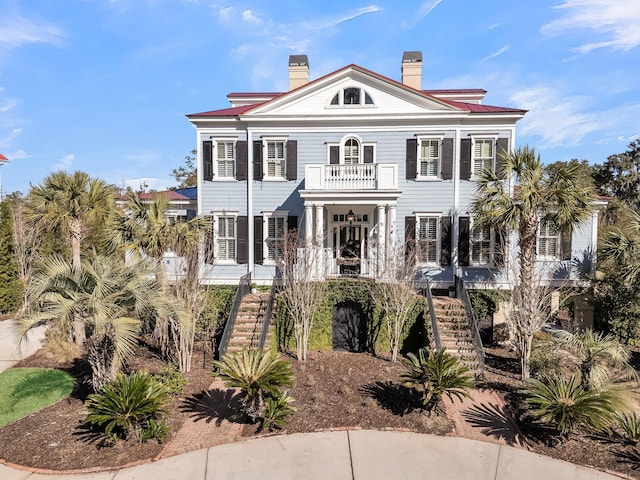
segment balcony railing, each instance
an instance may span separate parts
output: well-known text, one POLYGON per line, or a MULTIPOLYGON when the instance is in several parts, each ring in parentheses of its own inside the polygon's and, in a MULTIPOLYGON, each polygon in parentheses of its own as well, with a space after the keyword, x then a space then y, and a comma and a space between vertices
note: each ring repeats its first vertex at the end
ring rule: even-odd
POLYGON ((305 189, 310 190, 397 190, 398 186, 397 169, 397 164, 366 164, 341 165, 333 164, 329 165, 323 164, 305 164, 305 189))

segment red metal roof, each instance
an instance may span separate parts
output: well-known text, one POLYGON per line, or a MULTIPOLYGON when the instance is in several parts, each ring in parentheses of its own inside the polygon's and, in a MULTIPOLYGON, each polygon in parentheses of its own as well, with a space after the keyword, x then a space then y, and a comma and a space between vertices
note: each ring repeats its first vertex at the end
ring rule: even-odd
POLYGON ((159 195, 163 195, 167 196, 171 200, 178 200, 189 201, 189 198, 176 192, 172 190, 165 190, 167 191, 151 192, 145 192, 139 194, 140 199, 145 200, 151 200, 159 195))
POLYGON ((431 89, 427 90, 423 90, 421 91, 427 94, 485 94, 488 92, 483 89, 431 89))
POLYGON ((9 160, 4 155, 0 154, 0 162, 8 162, 9 160))
MULTIPOLYGON (((325 75, 306 84, 302 85, 291 91, 292 92, 311 84, 321 81, 328 77, 349 69, 353 69, 393 84, 407 90, 415 92, 434 101, 449 105, 455 108, 472 113, 526 113, 526 110, 512 108, 491 106, 467 103, 440 98, 434 95, 434 93, 477 93, 487 92, 481 89, 421 90, 416 89, 390 78, 354 64, 350 64, 340 69, 325 75)), ((239 97, 244 96, 257 95, 272 96, 274 97, 264 102, 249 105, 187 115, 188 117, 199 116, 215 116, 219 117, 240 115, 247 112, 256 107, 272 101, 282 95, 272 92, 267 92, 260 94, 241 93, 231 94, 239 97)))

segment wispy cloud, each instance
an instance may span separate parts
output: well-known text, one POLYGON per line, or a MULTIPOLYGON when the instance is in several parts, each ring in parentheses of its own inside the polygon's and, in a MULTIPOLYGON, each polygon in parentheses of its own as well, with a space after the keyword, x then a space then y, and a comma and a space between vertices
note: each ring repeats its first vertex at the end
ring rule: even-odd
POLYGON ((28 44, 37 43, 51 44, 57 46, 62 46, 64 42, 64 33, 60 28, 43 20, 26 18, 19 15, 14 15, 8 18, 4 18, 0 26, 0 47, 8 49, 13 49, 21 47, 28 44))
POLYGON ((52 171, 65 170, 70 170, 75 159, 75 155, 73 154, 68 154, 61 157, 58 161, 53 167, 52 171))
POLYGON ((417 14, 418 20, 422 19, 431 13, 443 0, 430 0, 423 3, 420 8, 417 14))
POLYGON ((506 45, 502 47, 502 48, 495 52, 483 58, 482 61, 486 61, 497 57, 501 55, 507 51, 510 47, 506 45))
POLYGON ((6 113, 12 110, 17 106, 18 102, 15 98, 10 98, 3 101, 3 104, 0 104, 0 113, 6 113))
POLYGON ((563 146, 570 146, 578 144, 589 134, 604 128, 596 113, 586 113, 585 98, 566 96, 561 92, 544 85, 539 85, 528 88, 524 88, 511 95, 510 99, 517 106, 529 111, 523 120, 518 123, 520 135, 538 136, 542 139, 538 146, 542 149, 563 146))
POLYGON ((0 139, 0 147, 4 148, 10 146, 15 139, 22 133, 22 128, 13 128, 11 132, 5 136, 1 138, 0 139))
POLYGON ((139 178, 125 179, 119 182, 118 185, 123 185, 125 188, 128 187, 134 190, 140 190, 151 191, 149 190, 162 191, 168 189, 170 186, 175 184, 175 181, 173 182, 155 177, 141 177, 139 178))
POLYGON ((595 32, 603 36, 603 40, 582 44, 574 49, 578 52, 584 54, 600 48, 608 48, 627 51, 640 45, 640 2, 624 0, 567 0, 556 8, 563 13, 561 17, 542 26, 541 31, 549 35, 561 35, 574 30, 586 30, 592 36, 595 32))

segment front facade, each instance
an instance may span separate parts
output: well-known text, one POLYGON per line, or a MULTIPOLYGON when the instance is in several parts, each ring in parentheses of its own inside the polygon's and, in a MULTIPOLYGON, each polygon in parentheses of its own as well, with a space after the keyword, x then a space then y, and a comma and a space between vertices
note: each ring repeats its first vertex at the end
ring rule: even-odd
MULTIPOLYGON (((416 245, 416 256, 421 272, 442 288, 452 284, 456 275, 479 286, 487 282, 509 282, 501 272, 508 238, 492 230, 475 228, 469 211, 475 195, 477 175, 486 167, 499 168, 499 152, 512 150, 516 139, 516 122, 526 114, 524 110, 483 105, 484 90, 422 90, 422 53, 404 52, 401 83, 353 64, 310 82, 308 60, 303 54, 289 57, 290 91, 283 93, 233 93, 228 96, 232 107, 188 115, 197 132, 198 184, 198 214, 212 218, 213 228, 207 247, 207 282, 233 284, 249 271, 256 283, 269 284, 274 276, 288 231, 296 230, 320 250, 320 275, 325 278, 340 276, 372 276, 384 258, 397 254, 401 245, 416 245)), ((571 238, 563 239, 551 228, 540 232, 540 260, 558 262, 595 248, 597 220, 594 214, 593 223, 573 232, 571 238)))

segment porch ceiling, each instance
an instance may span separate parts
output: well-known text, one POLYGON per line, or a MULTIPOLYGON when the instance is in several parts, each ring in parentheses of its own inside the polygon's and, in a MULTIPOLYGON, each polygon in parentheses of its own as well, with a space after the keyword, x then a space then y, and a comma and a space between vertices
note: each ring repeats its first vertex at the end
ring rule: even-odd
POLYGON ((333 190, 329 191, 325 190, 300 190, 300 196, 306 202, 314 202, 326 204, 343 205, 354 204, 395 204, 402 193, 400 190, 351 190, 339 191, 333 190))

